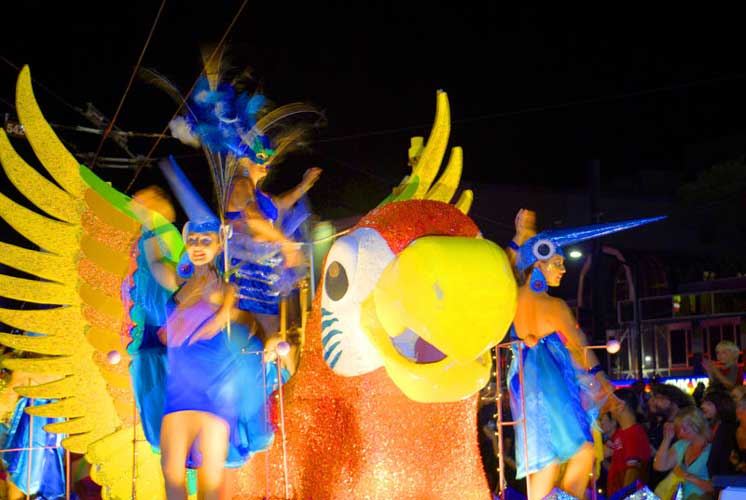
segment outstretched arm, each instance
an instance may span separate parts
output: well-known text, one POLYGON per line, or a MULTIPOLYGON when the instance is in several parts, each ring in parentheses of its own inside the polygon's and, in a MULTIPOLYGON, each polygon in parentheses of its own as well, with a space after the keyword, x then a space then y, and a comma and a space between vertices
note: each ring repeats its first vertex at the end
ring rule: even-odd
POLYGON ((268 220, 261 214, 255 204, 252 203, 244 209, 244 220, 249 231, 254 239, 258 241, 264 241, 278 243, 280 246, 280 250, 283 255, 286 267, 294 267, 300 265, 302 261, 302 255, 299 251, 298 244, 288 238, 268 220))
POLYGON ((593 371, 595 377, 600 384, 606 395, 612 395, 614 391, 614 387, 608 380, 604 372, 599 369, 600 367, 598 359, 594 352, 588 348, 587 338, 584 333, 579 327, 573 313, 564 301, 555 299, 548 311, 550 320, 552 324, 551 328, 555 331, 561 332, 565 339, 565 345, 578 366, 587 371, 593 371))
POLYGON ((313 167, 306 171, 301 182, 294 188, 276 197, 275 202, 279 210, 286 211, 296 204, 303 195, 311 189, 322 173, 321 169, 317 167, 313 167))
POLYGON ((153 219, 152 210, 159 212, 169 221, 173 221, 175 217, 174 209, 163 191, 159 187, 152 186, 137 192, 133 197, 133 202, 130 206, 132 211, 146 230, 142 237, 145 256, 150 270, 160 285, 169 290, 175 290, 178 285, 178 277, 173 266, 166 258, 160 246, 157 233, 158 229, 153 219))

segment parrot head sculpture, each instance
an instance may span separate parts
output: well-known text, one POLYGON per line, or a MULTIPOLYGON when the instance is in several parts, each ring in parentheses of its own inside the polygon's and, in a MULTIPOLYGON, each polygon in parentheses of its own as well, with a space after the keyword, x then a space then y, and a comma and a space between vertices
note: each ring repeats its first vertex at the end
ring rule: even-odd
POLYGON ((444 173, 435 181, 446 147, 450 130, 448 100, 445 92, 438 92, 435 124, 426 145, 415 139, 410 154, 412 171, 386 200, 360 220, 352 230, 333 244, 325 260, 321 291, 323 356, 329 367, 337 374, 348 377, 359 376, 382 367, 400 390, 412 400, 420 402, 446 402, 464 399, 481 389, 490 379, 492 361, 490 349, 505 337, 515 311, 517 290, 510 264, 502 248, 483 238, 477 226, 467 214, 472 198, 471 191, 464 191, 455 205, 449 204, 458 187, 462 165, 462 150, 454 147, 444 173))

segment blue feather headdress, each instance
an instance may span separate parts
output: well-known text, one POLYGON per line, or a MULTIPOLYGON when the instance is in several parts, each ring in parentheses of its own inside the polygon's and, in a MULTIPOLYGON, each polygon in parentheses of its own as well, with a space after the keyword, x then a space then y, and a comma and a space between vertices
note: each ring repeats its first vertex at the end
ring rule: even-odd
MULTIPOLYGON (((237 93, 232 84, 221 82, 213 90, 207 77, 201 77, 198 82, 190 99, 189 113, 184 117, 178 117, 171 124, 172 131, 176 128, 175 136, 181 137, 184 127, 198 143, 212 152, 225 155, 232 155, 238 158, 247 157, 257 164, 265 164, 274 154, 269 137, 257 128, 259 117, 267 102, 266 96, 259 94, 237 93)), ((196 142, 191 139, 190 144, 196 142)))
POLYGON ((139 72, 143 78, 162 89, 177 101, 185 111, 184 115, 174 118, 169 125, 173 136, 188 145, 202 148, 208 161, 217 198, 219 213, 223 219, 232 180, 237 171, 238 160, 245 157, 253 162, 267 167, 297 142, 302 134, 302 127, 296 127, 282 131, 286 118, 301 114, 322 114, 315 107, 302 103, 295 103, 273 108, 263 94, 238 91, 232 83, 222 81, 221 64, 222 53, 212 57, 204 57, 204 70, 187 101, 171 82, 153 70, 144 69, 139 72))
POLYGON ((261 94, 238 93, 231 84, 223 82, 214 84, 206 77, 201 77, 189 101, 188 112, 185 116, 174 119, 170 125, 173 135, 188 144, 202 147, 209 163, 216 191, 220 212, 224 214, 232 180, 237 170, 238 160, 245 157, 257 164, 267 167, 285 150, 301 136, 297 133, 288 133, 274 144, 270 136, 272 129, 289 116, 306 113, 319 113, 314 107, 301 103, 295 103, 271 109, 265 96, 261 94))

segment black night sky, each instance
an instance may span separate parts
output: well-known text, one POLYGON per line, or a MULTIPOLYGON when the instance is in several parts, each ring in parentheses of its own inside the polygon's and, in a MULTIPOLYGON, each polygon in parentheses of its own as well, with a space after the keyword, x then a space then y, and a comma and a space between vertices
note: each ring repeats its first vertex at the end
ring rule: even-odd
MULTIPOLYGON (((742 17, 726 10, 603 5, 584 9, 521 7, 494 2, 328 2, 248 2, 227 40, 235 67, 251 66, 271 98, 280 103, 303 99, 324 108, 328 125, 318 132, 311 152, 284 165, 285 178, 296 179, 311 162, 326 169, 314 200, 323 210, 327 200, 351 184, 368 185, 375 195, 387 192, 405 173, 408 136, 427 133, 433 114, 436 88, 449 92, 453 123, 451 144, 465 147, 464 177, 467 181, 584 189, 587 184, 586 161, 597 157, 601 162, 601 190, 613 190, 625 178, 647 169, 669 172, 673 183, 692 179, 702 168, 743 154, 746 143, 737 139, 744 130, 746 76, 742 17), (693 161, 691 150, 724 138, 726 147, 707 149, 693 161)), ((5 7, 0 69, 0 110, 10 113, 16 72, 8 63, 31 65, 33 77, 70 103, 83 108, 90 101, 106 115, 113 116, 161 2, 48 2, 28 0, 5 7)), ((217 0, 213 2, 168 1, 142 64, 158 70, 186 91, 200 73, 199 45, 218 41, 243 2, 236 0, 217 0)), ((116 125, 126 130, 157 132, 164 128, 176 107, 163 93, 135 80, 116 125)), ((68 125, 91 125, 38 86, 36 93, 49 121, 68 125)), ((76 132, 60 131, 63 138, 83 151, 96 150, 97 138, 76 132)), ((102 169, 98 174, 124 188, 133 172, 102 169)), ((346 200, 348 212, 362 211, 376 204, 376 199, 346 200)), ((196 152, 170 139, 156 154, 196 152)), ((152 140, 131 139, 131 150, 146 155, 152 140)), ((146 171, 135 187, 158 180, 146 171)), ((105 154, 123 155, 107 143, 105 154)), ((197 158, 193 176, 204 170, 197 158)))

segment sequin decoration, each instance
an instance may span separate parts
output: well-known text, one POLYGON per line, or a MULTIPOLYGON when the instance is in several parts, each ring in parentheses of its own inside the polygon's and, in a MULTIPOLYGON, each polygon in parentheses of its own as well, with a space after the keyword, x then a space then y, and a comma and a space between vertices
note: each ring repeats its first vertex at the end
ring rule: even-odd
MULTIPOLYGON (((417 499, 448 500, 489 500, 491 496, 482 468, 477 441, 476 396, 455 403, 419 404, 406 398, 381 368, 364 376, 346 378, 335 375, 322 359, 320 297, 318 293, 309 320, 306 335, 307 342, 298 371, 283 390, 290 498, 298 500, 312 499, 399 500, 417 499)), ((285 499, 285 484, 283 470, 282 433, 277 431, 274 445, 266 452, 258 454, 238 472, 236 497, 250 499, 285 499)))
POLYGON ((475 223, 467 216, 450 204, 427 200, 409 200, 409 201, 389 203, 375 209, 362 218, 355 228, 364 227, 369 227, 376 230, 384 237, 395 254, 400 252, 414 240, 421 237, 430 235, 475 237, 479 234, 479 230, 475 223))
MULTIPOLYGON (((93 466, 92 476, 106 484, 102 491, 103 498, 129 498, 133 493, 133 429, 121 425, 132 418, 134 406, 127 371, 127 355, 120 364, 112 365, 107 355, 116 346, 123 350, 119 335, 125 325, 126 311, 120 302, 119 286, 126 275, 131 244, 140 233, 140 225, 126 213, 128 198, 116 192, 90 172, 82 179, 80 165, 61 143, 39 110, 33 94, 29 69, 25 66, 18 77, 16 110, 28 140, 41 163, 51 175, 55 184, 38 174, 30 174, 28 165, 20 159, 0 129, 0 159, 10 178, 38 210, 30 210, 0 194, 0 215, 20 234, 46 252, 36 255, 30 250, 7 245, 0 260, 27 273, 49 281, 28 281, 31 285, 0 277, 0 294, 46 305, 60 305, 56 308, 0 309, 0 321, 19 329, 42 334, 30 338, 0 333, 0 343, 48 357, 3 359, 3 365, 13 370, 27 371, 36 377, 48 377, 49 383, 16 388, 18 393, 58 401, 29 409, 28 414, 69 419, 46 427, 48 431, 69 435, 61 443, 70 452, 85 454, 93 466), (89 181, 99 186, 95 192, 89 181), (88 260, 81 263, 84 253, 88 260)), ((136 476, 141 480, 135 492, 138 498, 157 498, 164 493, 158 460, 140 433, 137 437, 136 476)))
POLYGON ((577 498, 562 490, 558 488, 554 488, 549 494, 545 496, 543 500, 578 500, 577 498))
POLYGON ((643 486, 642 488, 627 496, 624 500, 662 500, 657 495, 646 486, 643 486))

